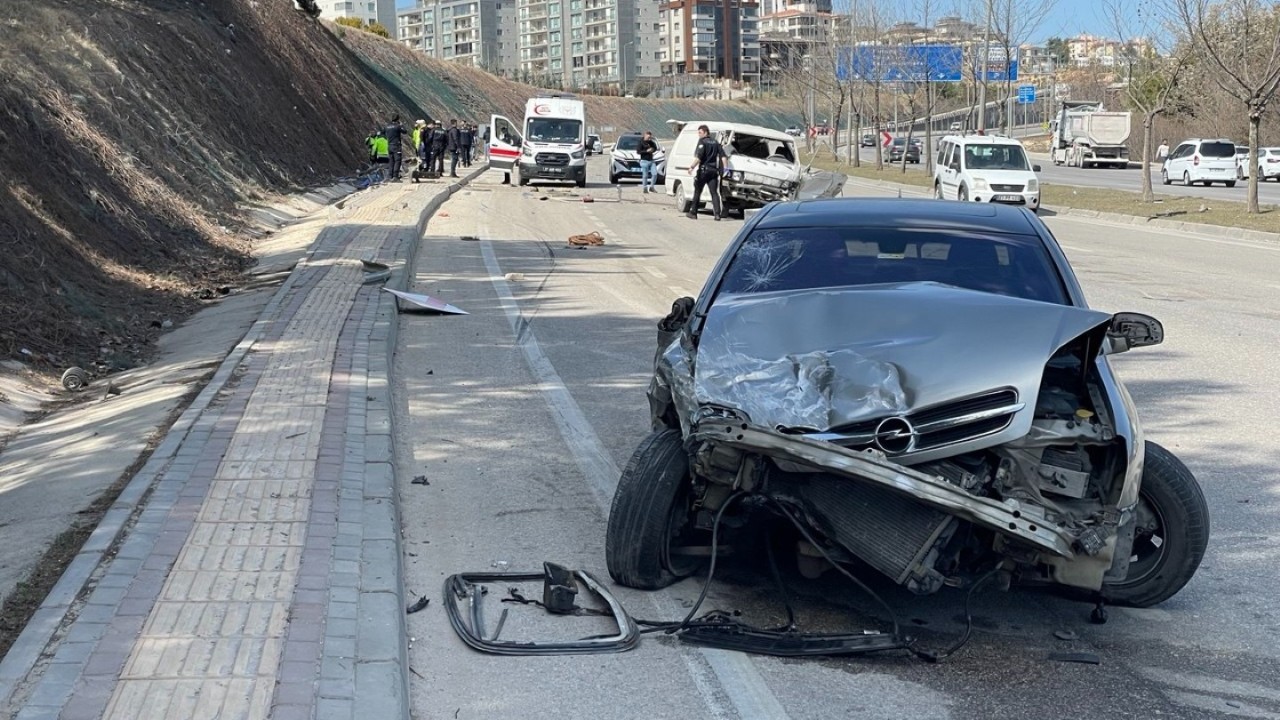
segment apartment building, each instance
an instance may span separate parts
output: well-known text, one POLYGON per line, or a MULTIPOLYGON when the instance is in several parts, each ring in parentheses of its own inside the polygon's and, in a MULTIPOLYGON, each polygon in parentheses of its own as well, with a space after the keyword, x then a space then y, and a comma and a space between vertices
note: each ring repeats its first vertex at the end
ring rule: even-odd
POLYGON ((495 74, 510 74, 517 64, 517 38, 514 7, 516 0, 419 0, 415 7, 397 13, 396 38, 412 49, 420 51, 431 57, 459 62, 484 69, 495 74))
POLYGON ((396 26, 396 0, 317 0, 316 4, 321 10, 320 17, 331 20, 341 17, 357 18, 367 23, 378 22, 390 31, 396 26))
POLYGON ((608 87, 629 88, 638 74, 638 55, 643 52, 637 33, 637 0, 517 0, 518 76, 536 84, 559 85, 568 89, 600 89, 608 87))
POLYGON ((760 76, 759 7, 757 0, 669 0, 661 6, 660 19, 661 70, 663 74, 702 74, 741 81, 758 82, 760 76))
POLYGON ((759 0, 759 10, 761 17, 772 15, 792 10, 797 10, 830 14, 834 11, 832 0, 759 0))

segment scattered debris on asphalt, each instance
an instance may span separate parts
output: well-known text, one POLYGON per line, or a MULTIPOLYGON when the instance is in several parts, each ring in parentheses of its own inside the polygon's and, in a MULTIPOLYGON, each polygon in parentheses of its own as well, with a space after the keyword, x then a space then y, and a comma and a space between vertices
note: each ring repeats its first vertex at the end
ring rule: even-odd
POLYGON ((1059 630, 1054 632, 1054 635, 1058 640, 1069 641, 1077 640, 1079 636, 1074 631, 1066 630, 1059 630))
POLYGON ((597 246, 605 244, 605 239, 597 230, 586 234, 572 235, 567 238, 567 246, 571 247, 580 248, 591 246, 597 246))
POLYGON ((479 241, 479 238, 476 236, 465 235, 460 237, 460 240, 472 242, 479 241))
POLYGON ((479 651, 502 655, 548 655, 614 653, 630 650, 638 644, 640 637, 639 627, 607 589, 587 572, 579 570, 573 571, 553 563, 544 563, 543 573, 464 573, 452 575, 445 580, 444 595, 447 615, 454 630, 467 645, 479 651), (498 637, 508 618, 509 609, 504 609, 493 633, 486 634, 483 612, 483 598, 489 593, 485 583, 515 583, 543 581, 543 602, 526 598, 515 587, 509 590, 512 601, 527 605, 536 605, 556 614, 567 615, 591 614, 612 617, 616 627, 615 633, 561 641, 499 641, 498 637), (577 606, 575 602, 580 588, 584 588, 606 605, 607 609, 577 606), (464 599, 468 605, 469 620, 464 617, 460 604, 464 599))
POLYGON ((406 608, 406 614, 414 614, 424 609, 429 605, 430 599, 424 595, 411 605, 406 608))
MULTIPOLYGON (((467 315, 468 313, 440 299, 428 295, 409 293, 384 287, 383 289, 396 297, 422 309, 438 313, 460 314, 467 315)), ((397 308, 401 311, 406 310, 398 303, 397 308)))
POLYGON ((507 281, 522 281, 524 278, 524 273, 513 272, 511 273, 506 273, 504 277, 507 281))
POLYGON ((419 475, 412 478, 411 484, 428 486, 430 483, 428 479, 425 475, 419 475))

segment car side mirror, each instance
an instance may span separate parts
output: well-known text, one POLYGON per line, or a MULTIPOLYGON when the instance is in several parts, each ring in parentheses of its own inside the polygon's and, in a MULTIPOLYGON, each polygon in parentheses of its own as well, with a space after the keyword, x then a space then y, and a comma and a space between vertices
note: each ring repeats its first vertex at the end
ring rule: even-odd
POLYGON ((958 161, 954 161, 950 163, 949 168, 952 170, 958 171, 962 168, 958 161))
POLYGON ((687 324, 692 314, 695 303, 694 298, 686 296, 675 300, 668 315, 658 322, 657 343, 657 353, 659 354, 670 345, 676 336, 687 324))
POLYGON ((1033 172, 1040 173, 1041 171, 1041 166, 1039 165, 1033 165, 1032 168, 1033 172))
POLYGON ((1164 338, 1163 326, 1156 318, 1140 313, 1123 312, 1114 314, 1107 332, 1108 353, 1120 353, 1134 348, 1152 346, 1162 343, 1164 338))

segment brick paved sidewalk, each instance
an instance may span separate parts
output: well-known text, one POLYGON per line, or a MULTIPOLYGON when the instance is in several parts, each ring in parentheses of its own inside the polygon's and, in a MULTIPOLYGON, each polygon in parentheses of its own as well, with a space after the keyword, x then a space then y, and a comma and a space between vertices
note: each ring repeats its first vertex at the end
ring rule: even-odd
POLYGON ((395 333, 395 304, 380 282, 366 284, 362 258, 400 266, 391 284, 399 288, 426 219, 456 186, 406 184, 382 188, 347 199, 345 210, 329 209, 330 220, 250 331, 139 472, 0 665, 0 679, 13 694, 0 700, 0 715, 34 718, 408 718, 406 651, 392 441, 389 354, 395 333))

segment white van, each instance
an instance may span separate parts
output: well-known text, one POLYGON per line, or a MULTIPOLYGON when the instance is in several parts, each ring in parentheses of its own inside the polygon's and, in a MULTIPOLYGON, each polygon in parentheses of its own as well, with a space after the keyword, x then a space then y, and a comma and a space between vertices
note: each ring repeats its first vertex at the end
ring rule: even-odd
POLYGON ((989 135, 948 135, 943 138, 938 147, 933 181, 935 198, 965 201, 989 202, 1024 206, 1037 213, 1040 205, 1039 181, 1035 173, 1040 171, 1040 166, 1031 166, 1021 143, 1015 139, 989 135))
POLYGON ((1237 181, 1238 173, 1235 142, 1227 139, 1189 139, 1181 142, 1166 158, 1161 167, 1161 179, 1163 184, 1168 185, 1177 180, 1188 186, 1197 182, 1207 186, 1214 182, 1221 182, 1228 187, 1234 187, 1237 181))
POLYGON ((544 94, 527 100, 522 135, 510 120, 500 115, 490 116, 490 168, 516 171, 519 185, 527 185, 533 180, 573 181, 578 187, 586 187, 585 111, 583 102, 570 93, 544 94), (508 131, 504 142, 502 130, 508 131))
MULTIPOLYGON (((726 173, 720 182, 722 205, 726 214, 734 212, 744 217, 746 209, 762 207, 771 201, 795 199, 799 190, 803 169, 799 162, 794 138, 784 132, 748 124, 706 121, 668 121, 679 133, 667 157, 666 182, 668 193, 675 197, 677 208, 683 214, 691 209, 694 181, 690 168, 694 161, 694 153, 698 140, 697 128, 706 124, 712 137, 718 140, 728 156, 726 173)), ((704 195, 703 202, 709 202, 710 198, 704 195)))

